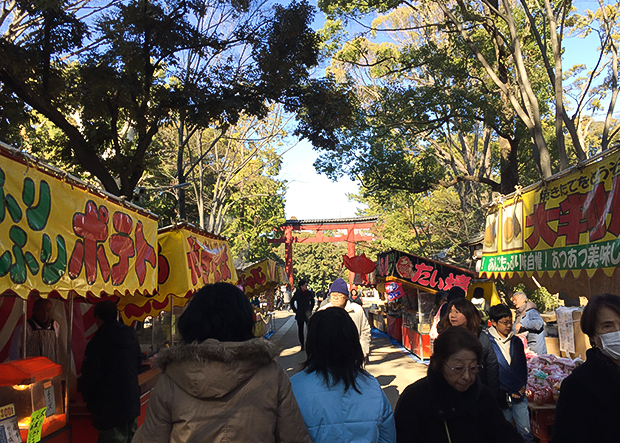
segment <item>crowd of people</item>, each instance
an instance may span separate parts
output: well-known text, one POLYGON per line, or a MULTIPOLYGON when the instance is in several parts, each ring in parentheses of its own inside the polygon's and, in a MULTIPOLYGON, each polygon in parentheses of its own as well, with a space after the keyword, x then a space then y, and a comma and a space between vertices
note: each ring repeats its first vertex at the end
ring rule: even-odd
MULTIPOLYGON (((329 287, 328 300, 314 311, 315 298, 306 281, 302 280, 288 301, 298 323, 299 340, 306 357, 297 374, 290 378, 276 360, 280 353, 274 342, 253 336, 254 308, 241 289, 225 282, 207 285, 196 293, 176 324, 183 341, 162 351, 156 360, 162 374, 151 393, 144 422, 138 429, 137 418, 141 413, 138 374, 143 360, 134 330, 120 322, 115 303, 106 300, 95 305, 94 314, 98 330, 87 346, 79 386, 99 435, 98 443, 293 442, 477 442, 533 442, 526 394, 528 371, 523 341, 515 335, 526 330, 529 350, 544 351, 544 329, 536 306, 520 291, 512 296, 517 315, 505 304, 490 305, 481 301, 485 292, 475 291, 470 302, 459 287, 437 295, 433 312, 433 350, 426 376, 404 389, 393 410, 377 379, 365 369, 369 354, 370 328, 364 310, 352 298, 345 280, 337 279, 329 287)), ((552 442, 618 442, 616 420, 620 415, 620 296, 606 294, 592 297, 582 314, 581 327, 593 346, 587 353, 587 360, 563 381, 558 399, 552 442)), ((35 302, 25 354, 48 352, 57 338, 57 324, 51 317, 48 301, 35 302)), ((16 341, 14 351, 24 353, 16 341)))

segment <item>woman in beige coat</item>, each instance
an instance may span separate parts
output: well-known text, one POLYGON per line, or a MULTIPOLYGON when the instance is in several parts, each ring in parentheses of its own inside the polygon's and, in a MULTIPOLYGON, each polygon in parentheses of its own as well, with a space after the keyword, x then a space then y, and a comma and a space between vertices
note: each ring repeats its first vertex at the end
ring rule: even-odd
POLYGON ((275 345, 261 338, 253 338, 253 309, 245 294, 235 286, 223 282, 203 287, 198 291, 179 320, 178 327, 184 343, 161 352, 158 362, 163 372, 151 394, 144 423, 138 430, 132 443, 264 442, 310 442, 310 438, 291 388, 289 378, 275 359, 277 355, 275 345))

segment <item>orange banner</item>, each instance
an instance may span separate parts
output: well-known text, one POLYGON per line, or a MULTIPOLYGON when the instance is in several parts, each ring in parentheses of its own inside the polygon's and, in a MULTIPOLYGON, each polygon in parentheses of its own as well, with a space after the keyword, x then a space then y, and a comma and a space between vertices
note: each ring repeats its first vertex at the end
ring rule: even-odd
POLYGON ((26 299, 33 290, 46 297, 55 292, 65 299, 71 290, 82 296, 153 294, 157 288, 157 216, 125 203, 25 154, 0 144, 0 294, 8 292, 26 299))

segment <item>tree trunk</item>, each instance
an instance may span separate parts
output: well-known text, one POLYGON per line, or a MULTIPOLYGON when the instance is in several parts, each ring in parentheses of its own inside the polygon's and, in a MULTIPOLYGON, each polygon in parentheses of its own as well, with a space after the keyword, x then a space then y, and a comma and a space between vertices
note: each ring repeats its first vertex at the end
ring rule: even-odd
POLYGON ((515 187, 519 182, 517 152, 519 141, 514 139, 512 140, 502 137, 499 138, 500 154, 500 193, 506 195, 515 191, 515 187))
POLYGON ((551 177, 552 173, 551 168, 551 163, 549 153, 544 138, 542 127, 538 123, 531 131, 533 143, 532 147, 533 147, 535 157, 541 178, 544 179, 551 177))
MULTIPOLYGON (((618 47, 613 38, 610 38, 610 42, 612 57, 612 75, 611 82, 612 94, 605 121, 602 138, 602 151, 608 150, 610 141, 609 133, 613 118, 613 114, 618 94, 618 47)), ((608 21, 609 19, 604 6, 601 1, 601 9, 603 12, 608 34, 612 32, 611 27, 608 21)))
MULTIPOLYGON (((178 184, 185 183, 185 174, 183 161, 185 144, 184 141, 184 135, 185 125, 184 118, 182 115, 179 120, 178 135, 177 165, 177 174, 178 184)), ((181 188, 180 187, 178 197, 178 218, 181 220, 186 220, 186 198, 185 189, 181 188)))

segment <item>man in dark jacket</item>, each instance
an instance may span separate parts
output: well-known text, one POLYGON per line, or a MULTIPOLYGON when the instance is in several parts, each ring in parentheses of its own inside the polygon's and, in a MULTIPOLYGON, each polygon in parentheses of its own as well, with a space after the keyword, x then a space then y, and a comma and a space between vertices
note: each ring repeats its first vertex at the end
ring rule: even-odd
POLYGON ((293 297, 291 300, 291 306, 296 315, 295 316, 298 326, 298 336, 301 346, 301 350, 305 350, 304 331, 304 327, 312 313, 315 302, 313 292, 308 289, 307 280, 301 279, 293 297))
POLYGON ((528 372, 523 343, 514 333, 512 329, 512 313, 508 306, 500 304, 492 306, 489 310, 489 317, 492 326, 488 330, 488 334, 498 361, 499 378, 501 395, 499 397, 499 403, 506 418, 510 423, 514 419, 517 429, 526 443, 533 443, 533 437, 531 433, 528 404, 525 394, 528 372))
POLYGON ((93 426, 99 431, 98 443, 130 443, 137 428, 137 418, 140 414, 140 392, 138 376, 142 361, 139 343, 134 330, 118 321, 118 313, 116 305, 111 301, 103 301, 94 306, 94 315, 98 329, 86 347, 79 386, 88 409, 91 413, 93 426))

